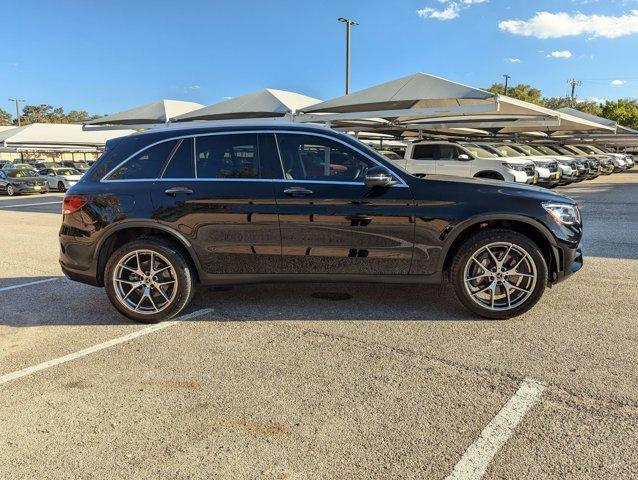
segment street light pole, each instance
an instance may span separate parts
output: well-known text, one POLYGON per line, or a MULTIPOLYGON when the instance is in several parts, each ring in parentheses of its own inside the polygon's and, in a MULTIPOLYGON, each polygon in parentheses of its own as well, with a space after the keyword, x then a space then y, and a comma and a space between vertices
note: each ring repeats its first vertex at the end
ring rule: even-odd
POLYGON ((503 76, 505 79, 504 95, 507 96, 508 88, 508 82, 511 77, 509 75, 505 74, 503 76))
POLYGON ((25 102, 25 100, 23 99, 17 99, 19 98, 11 99, 10 97, 9 101, 11 101, 15 102, 16 114, 18 125, 19 128, 21 125, 19 109, 19 103, 21 102, 25 102))
POLYGON ((350 49, 351 27, 358 25, 358 23, 350 19, 341 16, 338 20, 340 22, 345 23, 346 27, 346 76, 345 91, 346 95, 349 94, 350 88, 350 49))

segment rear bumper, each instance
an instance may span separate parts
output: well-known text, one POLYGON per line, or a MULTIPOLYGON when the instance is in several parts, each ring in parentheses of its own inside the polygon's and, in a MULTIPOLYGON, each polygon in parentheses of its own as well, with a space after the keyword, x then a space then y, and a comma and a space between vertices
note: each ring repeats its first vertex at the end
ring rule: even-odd
POLYGON ((71 280, 90 285, 95 286, 100 286, 97 281, 95 273, 93 272, 76 270, 64 264, 64 262, 60 259, 60 265, 62 270, 66 277, 67 277, 71 280))
POLYGON ((47 192, 49 191, 48 186, 44 185, 46 186, 28 186, 14 187, 16 193, 21 194, 38 193, 47 192))

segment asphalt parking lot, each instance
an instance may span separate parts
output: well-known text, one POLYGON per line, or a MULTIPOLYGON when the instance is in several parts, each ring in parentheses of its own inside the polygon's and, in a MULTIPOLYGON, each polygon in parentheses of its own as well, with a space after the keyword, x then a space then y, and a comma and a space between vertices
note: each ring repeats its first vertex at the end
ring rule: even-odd
POLYGON ((446 287, 362 285, 264 285, 201 289, 184 319, 150 328, 132 323, 115 313, 102 290, 71 282, 63 278, 57 263, 60 193, 0 199, 0 398, 0 478, 182 478, 285 479, 444 478, 453 474, 464 478, 554 478, 628 478, 638 476, 638 169, 559 189, 581 202, 585 228, 585 265, 580 273, 551 289, 531 312, 510 321, 486 321, 469 316, 446 287))

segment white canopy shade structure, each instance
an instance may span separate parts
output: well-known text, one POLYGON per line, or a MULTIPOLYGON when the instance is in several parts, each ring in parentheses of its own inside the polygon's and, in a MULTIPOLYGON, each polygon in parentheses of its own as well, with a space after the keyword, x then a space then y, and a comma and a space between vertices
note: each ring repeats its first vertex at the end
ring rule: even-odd
POLYGON ((590 121, 595 122, 599 124, 605 125, 612 128, 617 129, 618 125, 617 122, 601 117, 583 112, 573 108, 567 107, 562 108, 558 109, 559 112, 590 121))
POLYGON ((202 108, 204 105, 194 102, 163 99, 159 101, 143 105, 127 110, 109 115, 85 122, 85 125, 119 125, 140 126, 167 123, 177 116, 202 108))
POLYGON ((324 122, 336 127, 341 123, 374 118, 381 118, 385 122, 377 127, 385 130, 389 126, 399 130, 432 130, 458 128, 480 129, 495 133, 515 133, 533 131, 549 132, 567 130, 610 130, 606 126, 519 100, 496 94, 425 73, 417 73, 314 105, 303 110, 303 114, 296 117, 297 122, 324 122))
POLYGON ((378 117, 399 122, 413 118, 418 118, 459 114, 486 113, 496 110, 496 95, 489 92, 424 73, 417 73, 314 105, 302 110, 305 115, 298 117, 299 121, 318 121, 349 120, 378 117))
POLYGON ((537 132, 550 133, 564 131, 614 131, 614 127, 599 123, 589 119, 577 117, 565 112, 556 111, 527 102, 498 94, 496 111, 487 113, 470 115, 440 116, 418 119, 406 119, 398 125, 410 128, 439 129, 462 128, 480 129, 499 134, 537 132))
POLYGON ((173 120, 178 122, 187 121, 217 120, 256 118, 266 118, 289 117, 298 111, 321 102, 321 100, 293 92, 268 88, 234 98, 177 116, 173 120))

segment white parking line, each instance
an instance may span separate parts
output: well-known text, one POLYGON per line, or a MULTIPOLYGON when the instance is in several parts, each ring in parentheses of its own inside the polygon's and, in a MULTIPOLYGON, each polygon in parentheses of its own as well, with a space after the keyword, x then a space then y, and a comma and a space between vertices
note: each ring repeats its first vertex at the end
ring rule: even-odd
POLYGON ((47 202, 31 203, 23 204, 5 205, 7 206, 0 205, 0 209, 13 208, 23 207, 30 206, 49 205, 56 204, 62 204, 62 201, 56 201, 54 202, 47 202))
POLYGON ((40 280, 25 283, 11 286, 5 287, 0 288, 0 292, 7 291, 20 288, 34 285, 44 283, 55 281, 61 279, 61 277, 54 277, 56 278, 51 278, 40 280))
POLYGON ((181 321, 188 320, 203 315, 212 311, 212 308, 206 308, 181 316, 174 320, 155 324, 129 334, 87 348, 73 353, 13 372, 0 376, 0 385, 67 362, 71 361, 102 350, 169 327, 181 321))
POLYGON ((467 449, 446 480, 477 480, 482 478, 495 455, 511 436, 517 426, 525 415, 540 397, 544 389, 543 385, 537 381, 529 378, 525 378, 515 393, 483 430, 477 439, 467 449))

